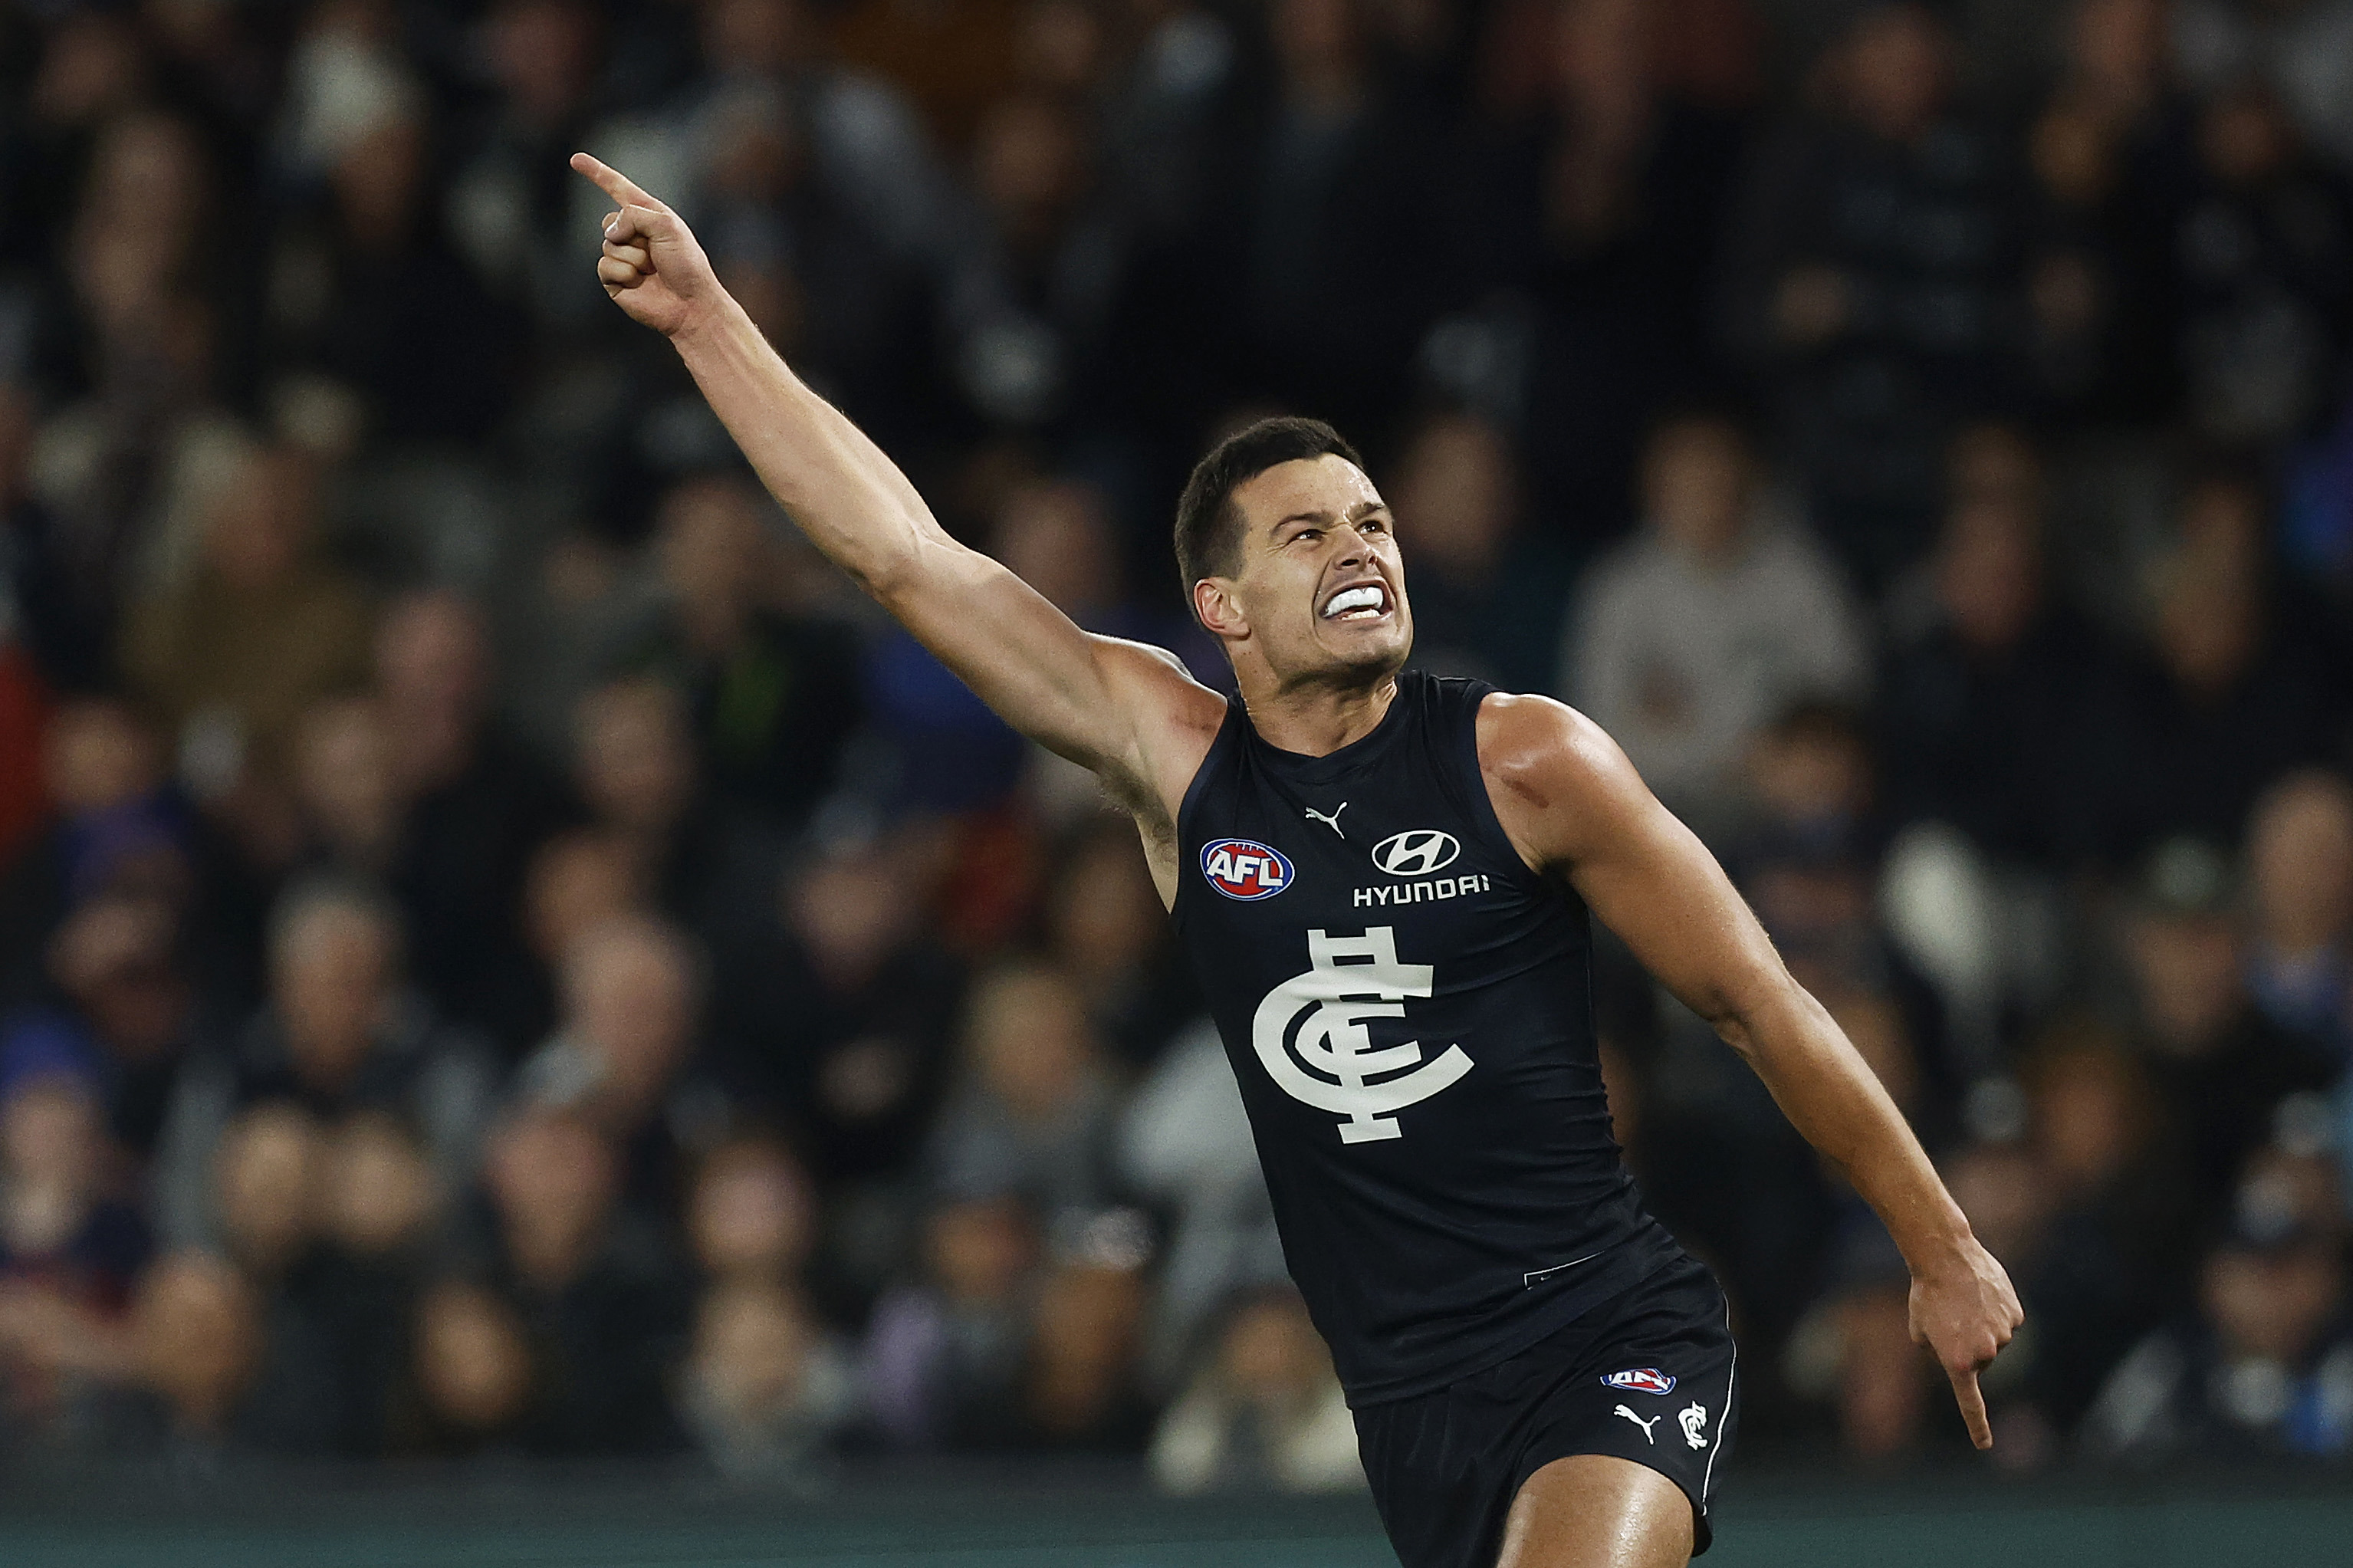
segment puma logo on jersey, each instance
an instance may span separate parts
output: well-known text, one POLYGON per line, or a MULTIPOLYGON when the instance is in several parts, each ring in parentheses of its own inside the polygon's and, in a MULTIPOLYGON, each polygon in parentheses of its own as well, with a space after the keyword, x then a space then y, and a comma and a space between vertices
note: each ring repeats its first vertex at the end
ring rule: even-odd
POLYGON ((1708 1420, 1708 1412, 1701 1405, 1694 1402, 1678 1414, 1686 1442, 1694 1450, 1707 1447, 1708 1439, 1700 1434, 1708 1420))
POLYGON ((1328 815, 1320 812, 1312 808, 1304 808, 1306 819, 1322 822, 1332 828, 1334 832, 1345 840, 1345 835, 1339 823, 1339 817, 1348 802, 1344 801, 1328 815))
POLYGON ((1662 1416, 1654 1415, 1646 1420, 1639 1416, 1627 1404, 1620 1404, 1614 1407, 1613 1414, 1626 1419, 1642 1429, 1649 1443, 1655 1446, 1655 1436, 1652 1429, 1662 1416))
POLYGON ((1474 1065, 1458 1044, 1426 1061, 1417 1040, 1375 1049, 1364 1020, 1403 1017, 1405 1000, 1432 995, 1433 968, 1402 963, 1396 955, 1395 927, 1372 927, 1357 938, 1334 937, 1320 928, 1307 932, 1311 968, 1269 991, 1255 1012, 1252 1036, 1256 1053, 1275 1086, 1303 1103, 1344 1117, 1338 1130, 1345 1144, 1401 1138, 1395 1114, 1457 1083, 1474 1065))

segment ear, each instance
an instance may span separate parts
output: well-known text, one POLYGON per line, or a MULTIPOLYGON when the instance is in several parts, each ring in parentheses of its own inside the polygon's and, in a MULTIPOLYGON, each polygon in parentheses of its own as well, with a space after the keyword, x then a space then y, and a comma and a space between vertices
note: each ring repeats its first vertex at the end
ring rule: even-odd
POLYGON ((1206 630, 1222 640, 1241 640, 1250 635, 1249 623, 1231 596, 1229 583, 1224 579, 1210 577, 1197 581, 1193 587, 1193 603, 1198 617, 1206 630))

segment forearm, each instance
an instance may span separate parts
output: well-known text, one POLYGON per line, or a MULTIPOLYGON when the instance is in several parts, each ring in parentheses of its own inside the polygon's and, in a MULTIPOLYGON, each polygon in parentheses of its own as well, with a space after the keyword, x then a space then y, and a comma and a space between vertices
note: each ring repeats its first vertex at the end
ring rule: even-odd
POLYGON ((1921 1275, 1954 1262, 1970 1235, 1969 1225, 1893 1099, 1834 1020, 1810 993, 1792 980, 1767 1000, 1717 1020, 1718 1031, 1756 1070, 1798 1132, 1840 1170, 1883 1222, 1913 1272, 1921 1275))
POLYGON ((872 440, 797 377, 733 300, 723 297, 670 340, 711 406, 768 489, 820 551, 877 597, 885 599, 925 545, 950 543, 911 482, 872 440))

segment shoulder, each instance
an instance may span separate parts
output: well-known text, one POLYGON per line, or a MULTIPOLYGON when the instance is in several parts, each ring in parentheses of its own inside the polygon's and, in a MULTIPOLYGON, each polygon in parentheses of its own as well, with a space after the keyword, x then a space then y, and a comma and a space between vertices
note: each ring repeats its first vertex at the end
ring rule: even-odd
POLYGON ((1573 859, 1584 840, 1649 799, 1649 792, 1622 750, 1598 724, 1567 705, 1546 696, 1495 692, 1487 695, 1479 710, 1476 734, 1479 766, 1500 821, 1523 854, 1537 864, 1573 859))

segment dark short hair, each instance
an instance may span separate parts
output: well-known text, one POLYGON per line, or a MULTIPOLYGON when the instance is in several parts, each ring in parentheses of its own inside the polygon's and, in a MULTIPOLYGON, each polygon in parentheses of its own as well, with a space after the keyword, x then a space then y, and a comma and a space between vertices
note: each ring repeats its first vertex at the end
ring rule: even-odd
POLYGON ((1354 447, 1330 425, 1309 418, 1280 417, 1261 419, 1219 440, 1195 466, 1178 502, 1174 534, 1175 552, 1186 591, 1207 577, 1230 575, 1237 566, 1240 518, 1231 503, 1233 491, 1260 474, 1284 462, 1336 455, 1362 470, 1365 463, 1354 447))

